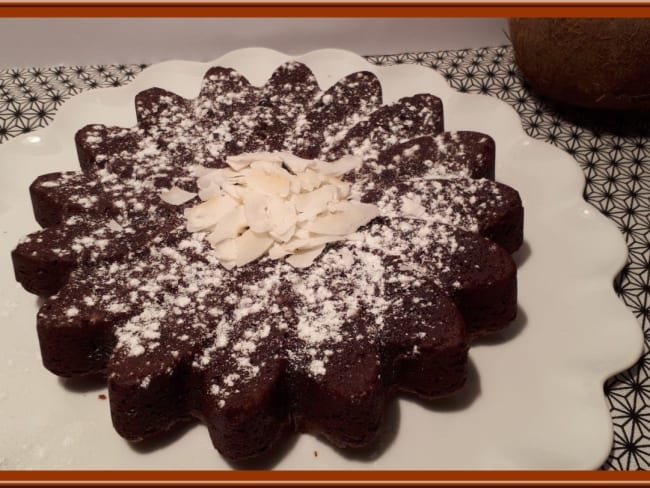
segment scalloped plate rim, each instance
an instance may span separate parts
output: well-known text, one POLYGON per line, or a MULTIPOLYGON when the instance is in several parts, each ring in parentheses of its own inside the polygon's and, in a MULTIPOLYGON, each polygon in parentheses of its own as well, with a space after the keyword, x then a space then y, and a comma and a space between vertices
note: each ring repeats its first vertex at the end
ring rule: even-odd
MULTIPOLYGON (((575 202, 575 196, 580 195, 584 186, 584 177, 577 163, 567 154, 560 149, 533 139, 524 133, 519 117, 513 108, 502 101, 486 95, 471 95, 459 93, 452 89, 441 76, 429 68, 412 65, 390 66, 377 66, 370 64, 363 58, 353 53, 336 49, 326 49, 314 51, 297 56, 290 56, 277 51, 264 48, 244 48, 227 54, 213 61, 205 62, 174 60, 158 63, 147 68, 126 86, 98 91, 88 91, 77 95, 63 105, 51 124, 47 128, 17 137, 0 146, 0 155, 29 153, 31 144, 25 144, 29 137, 40 136, 57 140, 61 136, 56 132, 63 124, 64 119, 74 117, 78 106, 100 102, 100 107, 102 99, 112 101, 117 99, 119 105, 132 103, 132 100, 124 100, 125 96, 143 89, 143 85, 147 80, 167 71, 175 72, 191 65, 193 70, 203 72, 211 65, 226 64, 232 60, 246 64, 242 59, 247 56, 270 57, 283 61, 291 59, 317 64, 322 59, 325 64, 337 61, 331 58, 342 58, 353 67, 351 71, 366 69, 377 74, 384 85, 384 79, 408 70, 412 73, 421 73, 422 79, 433 80, 440 90, 433 93, 451 101, 451 105, 458 104, 462 105, 472 97, 477 97, 509 114, 499 122, 518 132, 512 136, 508 149, 519 150, 524 147, 532 154, 538 151, 535 147, 544 144, 547 148, 552 148, 554 164, 563 177, 570 178, 567 191, 570 212, 584 214, 590 221, 593 232, 598 227, 601 234, 606 235, 605 240, 609 239, 609 249, 619 248, 607 255, 607 272, 603 271, 596 277, 610 282, 609 301, 614 307, 614 292, 611 286, 611 279, 622 266, 628 252, 623 237, 616 229, 614 224, 581 198, 575 202)), ((641 330, 631 312, 619 301, 619 305, 621 322, 627 322, 628 350, 612 360, 604 372, 591 371, 590 382, 601 386, 607 377, 632 365, 641 353, 643 342, 641 330), (633 348, 634 343, 639 347, 633 348), (633 323, 636 327, 633 331, 633 323)), ((597 468, 605 459, 610 449, 602 447, 611 445, 612 432, 611 421, 604 396, 601 394, 599 407, 608 425, 603 430, 598 445, 592 449, 592 460, 582 458, 574 460, 574 464, 565 466, 556 466, 562 469, 582 469, 597 468)), ((484 468, 490 466, 512 468, 545 467, 543 463, 511 463, 512 459, 493 457, 487 460, 481 459, 476 466, 484 468)), ((560 215, 567 209, 559 205, 551 210, 560 215)), ((382 457, 373 462, 373 467, 382 467, 382 457)), ((352 467, 361 468, 363 464, 350 463, 352 467)), ((400 408, 420 408, 407 406, 401 401, 400 408)), ((491 349, 479 345, 476 350, 487 350, 491 349)), ((322 88, 329 86, 319 79, 322 88)), ((511 343, 505 343, 496 347, 506 347, 511 343)), ((47 161, 49 157, 41 155, 42 160, 47 161)), ((497 171, 503 169, 497 161, 497 171)), ((590 406, 594 406, 596 402, 592 398, 590 406)), ((62 143, 68 147, 72 141, 62 143)), ((445 119, 447 116, 447 103, 445 107, 445 119)), ((292 466, 302 468, 300 463, 292 466)), ((498 148, 503 149, 503 145, 497 144, 498 148)), ((29 222, 18 227, 33 224, 29 222)), ((207 437, 207 431, 201 434, 207 437)), ((452 467, 459 467, 452 462, 452 467)), ((311 438, 311 442, 319 443, 311 438)), ((323 445, 319 449, 327 449, 323 445)), ((157 452, 149 455, 156 456, 157 452)), ((43 378, 47 381, 48 375, 43 378)))

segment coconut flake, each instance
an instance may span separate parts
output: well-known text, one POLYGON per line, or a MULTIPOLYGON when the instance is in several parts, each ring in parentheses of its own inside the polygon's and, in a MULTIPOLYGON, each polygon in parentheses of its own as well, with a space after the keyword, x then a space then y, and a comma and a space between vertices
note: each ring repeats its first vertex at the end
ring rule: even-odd
POLYGON ((245 218, 250 228, 255 232, 261 233, 269 231, 272 229, 272 222, 269 217, 267 209, 268 203, 268 199, 264 196, 250 191, 244 198, 243 207, 245 218))
POLYGON ((160 196, 163 201, 169 204, 174 205, 183 205, 197 196, 197 193, 190 192, 174 186, 170 189, 166 191, 161 192, 160 196))
POLYGON ((219 186, 228 181, 239 176, 239 173, 228 168, 220 168, 216 169, 212 169, 202 174, 197 180, 197 185, 199 189, 204 189, 209 188, 215 185, 219 186))
POLYGON ((379 210, 375 205, 358 202, 346 201, 342 201, 331 207, 333 213, 319 216, 308 222, 303 227, 307 230, 319 234, 344 236, 353 233, 360 227, 366 224, 379 215, 379 210))
POLYGON ((326 185, 314 190, 294 196, 293 200, 296 210, 301 213, 307 218, 314 217, 320 213, 327 210, 327 204, 332 201, 336 200, 338 196, 337 188, 333 185, 326 185))
POLYGON ((270 247, 273 243, 273 238, 267 235, 256 233, 249 229, 240 236, 233 240, 234 243, 237 250, 237 254, 234 260, 236 266, 242 266, 255 260, 262 256, 270 247))
POLYGON ((287 152, 278 153, 283 160, 285 166, 294 174, 298 174, 303 172, 309 167, 313 164, 313 160, 304 159, 287 152))
POLYGON ((204 230, 210 228, 238 206, 238 202, 226 194, 221 196, 216 196, 190 209, 186 209, 185 214, 187 221, 187 231, 194 232, 204 230))
POLYGON ((283 247, 290 252, 303 250, 310 249, 329 243, 341 240, 341 236, 321 236, 316 235, 303 238, 295 239, 288 243, 283 246, 283 247))
POLYGON ((321 245, 312 249, 296 253, 288 257, 287 257, 286 261, 294 267, 297 268, 305 268, 312 264, 315 259, 321 254, 325 247, 325 245, 321 245))
POLYGON ((247 176, 247 186, 257 192, 267 195, 276 195, 282 197, 286 197, 290 192, 290 183, 291 181, 289 177, 282 174, 262 169, 251 169, 247 176))
MULTIPOLYGON (((285 236, 289 230, 294 229, 297 222, 296 205, 292 202, 277 198, 271 198, 267 200, 267 206, 268 216, 272 226, 271 233, 280 236, 285 236)), ((281 237, 279 240, 283 240, 281 237)))
POLYGON ((247 226, 247 223, 242 206, 238 206, 226 215, 219 221, 215 224, 214 229, 207 237, 208 242, 214 246, 222 241, 226 239, 233 239, 245 230, 247 226))
POLYGON ((317 161, 315 167, 321 174, 327 175, 340 176, 352 170, 356 170, 360 168, 362 163, 358 157, 350 155, 346 155, 338 160, 331 162, 317 161))
POLYGON ((303 191, 311 191, 318 187, 322 183, 324 179, 322 175, 312 169, 308 168, 303 172, 296 175, 300 186, 298 192, 303 191))
POLYGON ((282 159, 278 153, 262 152, 255 153, 246 153, 227 157, 226 162, 230 167, 236 171, 239 171, 249 166, 256 161, 265 161, 282 163, 282 159))

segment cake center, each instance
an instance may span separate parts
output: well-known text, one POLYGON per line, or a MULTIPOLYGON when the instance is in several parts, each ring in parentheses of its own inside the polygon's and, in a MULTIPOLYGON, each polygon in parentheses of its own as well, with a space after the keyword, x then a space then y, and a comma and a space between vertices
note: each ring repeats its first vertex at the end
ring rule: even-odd
POLYGON ((266 255, 272 259, 286 258, 287 262, 297 268, 307 267, 319 256, 328 243, 342 240, 379 215, 379 208, 372 204, 362 203, 351 194, 351 184, 340 179, 343 174, 361 167, 361 160, 354 156, 345 156, 334 162, 304 159, 287 152, 259 152, 231 156, 226 159, 228 167, 216 169, 194 166, 199 195, 175 188, 162 193, 160 198, 169 203, 179 205, 198 197, 202 202, 185 210, 187 231, 203 233, 212 246, 219 261, 226 269, 245 265, 266 255))

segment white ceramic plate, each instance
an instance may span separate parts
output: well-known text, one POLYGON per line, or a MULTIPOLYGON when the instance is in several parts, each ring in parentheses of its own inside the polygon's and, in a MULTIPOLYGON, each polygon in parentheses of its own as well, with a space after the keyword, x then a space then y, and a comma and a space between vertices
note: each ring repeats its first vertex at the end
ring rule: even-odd
MULTIPOLYGON (((379 451, 347 456, 310 436, 297 436, 264 467, 298 469, 597 469, 611 450, 612 424, 602 389, 605 378, 633 364, 642 352, 642 335, 636 319, 615 296, 611 280, 624 263, 627 251, 624 240, 614 225, 581 199, 584 178, 575 161, 561 150, 525 136, 516 112, 503 102, 487 96, 459 94, 431 69, 413 66, 378 67, 347 51, 321 50, 296 58, 310 66, 323 89, 350 72, 369 69, 380 78, 386 103, 419 92, 432 92, 443 99, 447 130, 480 130, 495 137, 497 150, 497 179, 519 190, 526 210, 525 245, 516 257, 519 262, 519 318, 505 333, 472 347, 470 383, 459 396, 427 405, 401 399, 388 412, 386 442, 379 451)), ((108 402, 97 397, 106 392, 103 385, 57 379, 41 366, 35 329, 37 299, 15 284, 9 253, 20 237, 37 229, 26 188, 41 173, 77 168, 73 136, 77 129, 90 122, 130 126, 136 122, 133 101, 136 92, 155 85, 191 98, 197 95, 203 73, 212 65, 230 66, 240 71, 254 84, 261 85, 288 56, 265 49, 237 50, 211 63, 172 61, 151 66, 126 87, 88 91, 72 98, 61 107, 54 122, 46 129, 20 137, 0 147, 0 235, 0 316, 2 323, 0 354, 0 467, 5 469, 58 468, 91 469, 230 469, 212 447, 206 429, 200 424, 181 429, 162 441, 134 448, 112 430, 108 402)))

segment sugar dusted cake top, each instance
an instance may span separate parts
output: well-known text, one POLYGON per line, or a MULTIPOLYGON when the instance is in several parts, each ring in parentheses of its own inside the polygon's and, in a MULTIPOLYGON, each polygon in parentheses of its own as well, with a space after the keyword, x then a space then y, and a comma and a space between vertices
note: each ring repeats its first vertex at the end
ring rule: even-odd
POLYGON ((402 390, 427 398, 449 394, 463 385, 468 339, 506 325, 516 311, 516 269, 509 254, 521 244, 523 215, 517 191, 494 181, 494 144, 490 136, 471 132, 444 133, 442 104, 434 95, 418 94, 383 106, 379 81, 369 72, 352 73, 324 91, 306 66, 293 61, 279 67, 264 86, 256 87, 232 69, 216 67, 206 73, 199 97, 190 101, 155 87, 136 96, 137 127, 123 128, 88 125, 78 132, 76 140, 82 171, 43 175, 30 188, 36 216, 45 229, 26 237, 12 253, 18 280, 31 292, 49 297, 38 314, 39 337, 46 367, 64 376, 103 372, 108 378, 113 420, 120 435, 136 440, 166 429, 178 421, 194 416, 206 421, 214 444, 229 459, 252 457, 271 447, 286 429, 308 430, 343 446, 367 444, 374 437, 387 397, 402 390), (326 169, 350 158, 356 163, 333 177, 326 169), (252 159, 239 170, 232 163, 252 159))

